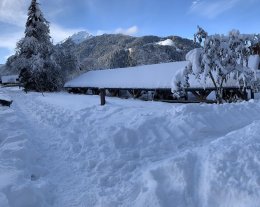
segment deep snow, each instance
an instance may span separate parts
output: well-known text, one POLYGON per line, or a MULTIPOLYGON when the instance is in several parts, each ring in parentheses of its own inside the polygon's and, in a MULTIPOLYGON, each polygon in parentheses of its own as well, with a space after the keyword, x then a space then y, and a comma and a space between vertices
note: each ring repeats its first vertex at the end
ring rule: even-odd
POLYGON ((63 93, 44 94, 32 93, 24 94, 19 89, 0 89, 14 100, 12 107, 0 107, 0 207, 31 207, 40 206, 69 207, 73 206, 86 207, 146 206, 151 207, 161 206, 166 207, 258 207, 260 202, 260 101, 254 101, 231 104, 216 105, 196 104, 183 105, 108 98, 106 106, 99 106, 99 96, 74 95, 63 93))

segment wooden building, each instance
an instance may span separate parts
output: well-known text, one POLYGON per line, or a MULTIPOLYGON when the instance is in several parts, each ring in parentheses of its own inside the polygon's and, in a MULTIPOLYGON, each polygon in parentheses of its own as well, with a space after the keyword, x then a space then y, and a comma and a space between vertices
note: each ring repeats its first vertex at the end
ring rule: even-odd
POLYGON ((19 80, 19 76, 17 75, 10 75, 6 76, 1 76, 1 79, 0 83, 4 86, 18 86, 20 82, 19 80))
MULTIPOLYGON (((182 96, 176 96, 172 93, 173 83, 175 79, 186 67, 190 66, 190 61, 182 61, 180 62, 175 62, 140 66, 125 68, 111 69, 91 71, 84 74, 68 82, 64 86, 68 92, 90 94, 96 95, 101 94, 111 96, 115 96, 127 98, 129 97, 138 98, 145 100, 158 100, 162 101, 183 103, 198 102, 208 102, 213 103, 217 100, 213 98, 215 89, 211 80, 206 86, 199 82, 195 78, 188 81, 192 84, 187 88, 183 88, 183 92, 182 96), (210 93, 211 97, 209 98, 210 93)), ((223 93, 226 97, 232 97, 234 94, 243 99, 253 98, 253 94, 252 89, 248 88, 248 90, 237 85, 238 84, 231 81, 224 84, 223 93), (252 92, 248 95, 249 89, 252 92)))
POLYGON ((165 100, 173 100, 174 98, 171 91, 172 85, 172 79, 176 74, 180 70, 184 69, 189 63, 188 61, 183 61, 181 62, 176 62, 159 64, 138 66, 134 67, 114 69, 99 70, 93 71, 88 72, 66 83, 65 87, 69 92, 80 93, 95 94, 99 94, 100 89, 104 89, 106 91, 106 95, 126 97, 143 98, 141 99, 150 100, 162 99, 165 100))

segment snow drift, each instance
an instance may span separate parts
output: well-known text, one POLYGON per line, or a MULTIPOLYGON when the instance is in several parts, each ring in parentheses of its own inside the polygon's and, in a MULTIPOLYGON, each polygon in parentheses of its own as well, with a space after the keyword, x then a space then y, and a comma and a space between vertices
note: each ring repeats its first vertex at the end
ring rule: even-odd
MULTIPOLYGON (((60 207, 73 206, 112 207, 119 206, 126 207, 130 206, 169 207, 175 206, 182 207, 213 207, 222 206, 226 207, 243 206, 257 207, 260 202, 260 141, 259 137, 260 129, 260 101, 245 102, 236 104, 210 105, 203 104, 177 105, 108 98, 108 104, 103 107, 99 106, 99 97, 93 96, 62 94, 45 94, 45 96, 35 93, 25 95, 18 91, 8 91, 15 101, 13 109, 3 109, 0 114, 1 120, 5 120, 6 125, 1 125, 2 137, 8 137, 13 122, 18 126, 16 132, 20 131, 29 135, 23 136, 27 144, 17 144, 13 147, 11 152, 16 152, 21 148, 27 156, 19 158, 19 164, 2 160, 11 157, 1 153, 1 181, 0 196, 1 204, 7 204, 11 207, 30 206, 25 202, 36 202, 38 206, 51 206, 60 207), (20 189, 19 194, 14 190, 10 191, 10 185, 20 189), (36 175, 37 179, 31 182, 31 174, 36 175), (27 122, 26 126, 17 120, 23 120, 27 122), (19 188, 27 182, 28 188, 19 188), (51 189, 55 189, 51 195, 46 193, 51 189), (30 197, 16 195, 30 195, 31 193, 36 196, 30 197), (5 179, 2 175, 5 175, 11 179, 5 179), (23 175, 17 180, 18 175, 23 175)), ((1 140, 0 148, 2 153, 5 148, 1 140)))

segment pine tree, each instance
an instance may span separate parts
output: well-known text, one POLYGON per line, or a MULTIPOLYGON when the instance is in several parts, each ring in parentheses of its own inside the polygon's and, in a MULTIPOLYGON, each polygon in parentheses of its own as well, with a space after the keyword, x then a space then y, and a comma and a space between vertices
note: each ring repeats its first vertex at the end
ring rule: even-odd
POLYGON ((21 80, 24 85, 26 92, 27 90, 44 91, 54 91, 58 89, 62 84, 62 78, 60 74, 59 66, 57 65, 53 56, 54 49, 52 44, 50 34, 49 23, 44 17, 42 13, 36 0, 32 0, 31 4, 28 10, 28 15, 25 32, 25 37, 20 40, 17 44, 17 48, 15 61, 14 65, 18 68, 20 72, 20 76, 21 80))

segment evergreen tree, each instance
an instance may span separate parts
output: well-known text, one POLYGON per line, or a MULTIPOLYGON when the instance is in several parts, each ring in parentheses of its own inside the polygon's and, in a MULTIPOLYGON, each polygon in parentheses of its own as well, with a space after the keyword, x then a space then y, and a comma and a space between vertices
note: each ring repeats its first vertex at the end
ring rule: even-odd
POLYGON ((18 68, 20 72, 20 76, 21 80, 24 85, 26 92, 27 90, 44 91, 54 91, 58 89, 62 84, 62 78, 60 74, 60 70, 58 65, 57 65, 53 56, 54 49, 51 40, 49 27, 49 23, 44 17, 42 13, 36 0, 32 0, 31 4, 28 10, 28 15, 25 32, 25 37, 20 40, 17 44, 16 58, 12 58, 16 61, 12 65, 18 68))
POLYGON ((119 49, 115 51, 110 55, 109 60, 109 68, 123 68, 131 66, 131 59, 129 54, 129 50, 119 49))
POLYGON ((55 54, 54 54, 56 61, 62 69, 62 74, 66 81, 72 79, 72 77, 80 72, 80 68, 79 59, 76 52, 76 44, 70 39, 67 40, 61 44, 57 44, 55 47, 55 54))

